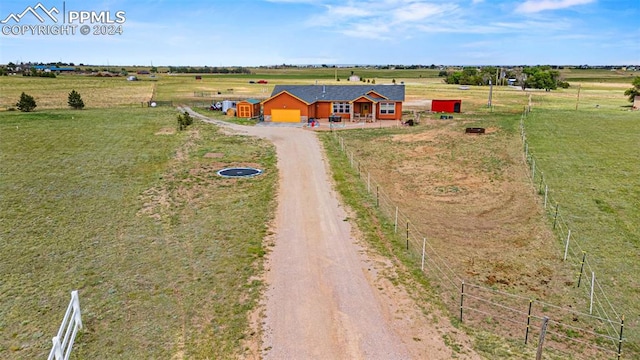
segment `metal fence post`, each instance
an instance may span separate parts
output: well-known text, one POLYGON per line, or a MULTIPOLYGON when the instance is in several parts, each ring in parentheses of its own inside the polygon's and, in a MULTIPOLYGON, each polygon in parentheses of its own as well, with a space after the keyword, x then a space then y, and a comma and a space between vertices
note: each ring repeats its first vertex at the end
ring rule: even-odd
POLYGON ((581 280, 583 272, 586 255, 586 253, 587 252, 583 251, 583 257, 581 263, 581 267, 578 282, 577 287, 579 288, 581 284, 581 280))
POLYGON ((593 306, 594 288, 595 282, 595 272, 592 271, 591 287, 590 294, 590 307, 589 311, 591 315, 592 314, 593 306))
POLYGON ((422 257, 421 262, 421 271, 425 272, 424 271, 425 254, 426 246, 426 237, 424 238, 423 239, 422 257))
POLYGON ((566 261, 568 252, 570 238, 571 234, 571 230, 569 228, 568 233, 567 239, 566 241, 565 250, 564 254, 563 261, 566 261))
POLYGON ((460 321, 462 324, 463 320, 463 308, 464 290, 464 281, 462 281, 461 291, 460 306, 460 321))
POLYGON ((408 251, 409 249, 409 221, 407 221, 406 226, 406 247, 408 251))
POLYGON ((529 305, 527 319, 527 323, 525 335, 525 346, 528 342, 528 337, 530 328, 530 324, 532 308, 533 300, 530 300, 529 305))
POLYGON ((621 320, 620 326, 620 330, 618 344, 618 348, 617 359, 620 360, 622 355, 621 349, 623 340, 623 336, 624 320, 624 315, 622 315, 621 320))
POLYGON ((557 220, 559 207, 559 204, 556 204, 554 219, 553 225, 553 229, 557 228, 556 227, 557 220))

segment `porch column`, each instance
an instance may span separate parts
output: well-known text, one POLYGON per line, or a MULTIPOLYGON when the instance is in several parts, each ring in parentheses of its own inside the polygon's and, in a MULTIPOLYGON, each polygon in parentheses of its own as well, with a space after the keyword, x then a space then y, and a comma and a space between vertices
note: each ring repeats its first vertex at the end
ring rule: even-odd
POLYGON ((350 107, 349 116, 350 116, 349 121, 353 121, 354 119, 354 107, 355 103, 351 102, 353 103, 350 103, 350 107))
POLYGON ((377 114, 376 107, 376 103, 374 102, 372 102, 372 122, 375 122, 376 120, 376 112, 377 114))

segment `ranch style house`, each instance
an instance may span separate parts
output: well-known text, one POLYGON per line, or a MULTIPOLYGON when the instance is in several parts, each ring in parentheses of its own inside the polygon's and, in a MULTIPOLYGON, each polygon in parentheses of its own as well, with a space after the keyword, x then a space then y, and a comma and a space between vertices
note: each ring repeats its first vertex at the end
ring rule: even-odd
POLYGON ((374 122, 380 120, 400 120, 402 116, 402 106, 405 96, 405 85, 389 84, 391 85, 276 85, 270 97, 262 102, 265 121, 278 122, 306 122, 310 119, 329 119, 333 121, 361 121, 374 122))

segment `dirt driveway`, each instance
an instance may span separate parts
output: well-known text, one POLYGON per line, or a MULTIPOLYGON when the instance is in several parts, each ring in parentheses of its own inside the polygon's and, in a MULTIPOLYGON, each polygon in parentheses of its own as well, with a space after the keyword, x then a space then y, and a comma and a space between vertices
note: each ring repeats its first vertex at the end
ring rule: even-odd
POLYGON ((275 236, 273 248, 268 257, 266 277, 267 288, 263 302, 261 329, 257 329, 263 336, 254 357, 268 359, 399 359, 420 358, 424 359, 479 358, 468 349, 470 342, 434 310, 428 318, 404 290, 393 285, 387 276, 394 271, 391 264, 363 247, 354 236, 346 211, 341 205, 333 188, 324 152, 315 133, 306 129, 279 127, 248 127, 226 124, 192 113, 196 117, 205 121, 217 123, 237 132, 268 139, 276 145, 280 177, 277 212, 274 227, 275 236), (454 355, 449 347, 444 344, 444 337, 461 349, 454 355), (434 315, 439 318, 434 325, 434 315))

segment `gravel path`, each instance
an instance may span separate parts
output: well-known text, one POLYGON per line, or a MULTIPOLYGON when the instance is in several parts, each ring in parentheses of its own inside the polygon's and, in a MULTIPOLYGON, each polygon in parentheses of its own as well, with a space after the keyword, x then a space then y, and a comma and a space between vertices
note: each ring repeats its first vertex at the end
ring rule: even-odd
POLYGON ((417 358, 446 359, 452 356, 450 349, 443 344, 441 331, 434 329, 417 307, 402 292, 398 292, 375 272, 366 254, 353 237, 350 224, 333 188, 323 150, 315 133, 305 129, 281 127, 245 127, 212 120, 193 113, 198 118, 222 125, 235 131, 268 139, 276 145, 280 178, 277 213, 274 226, 275 236, 274 245, 268 257, 266 280, 268 287, 263 301, 265 317, 262 324, 262 359, 396 359, 417 358), (393 295, 379 291, 388 289, 393 295))

